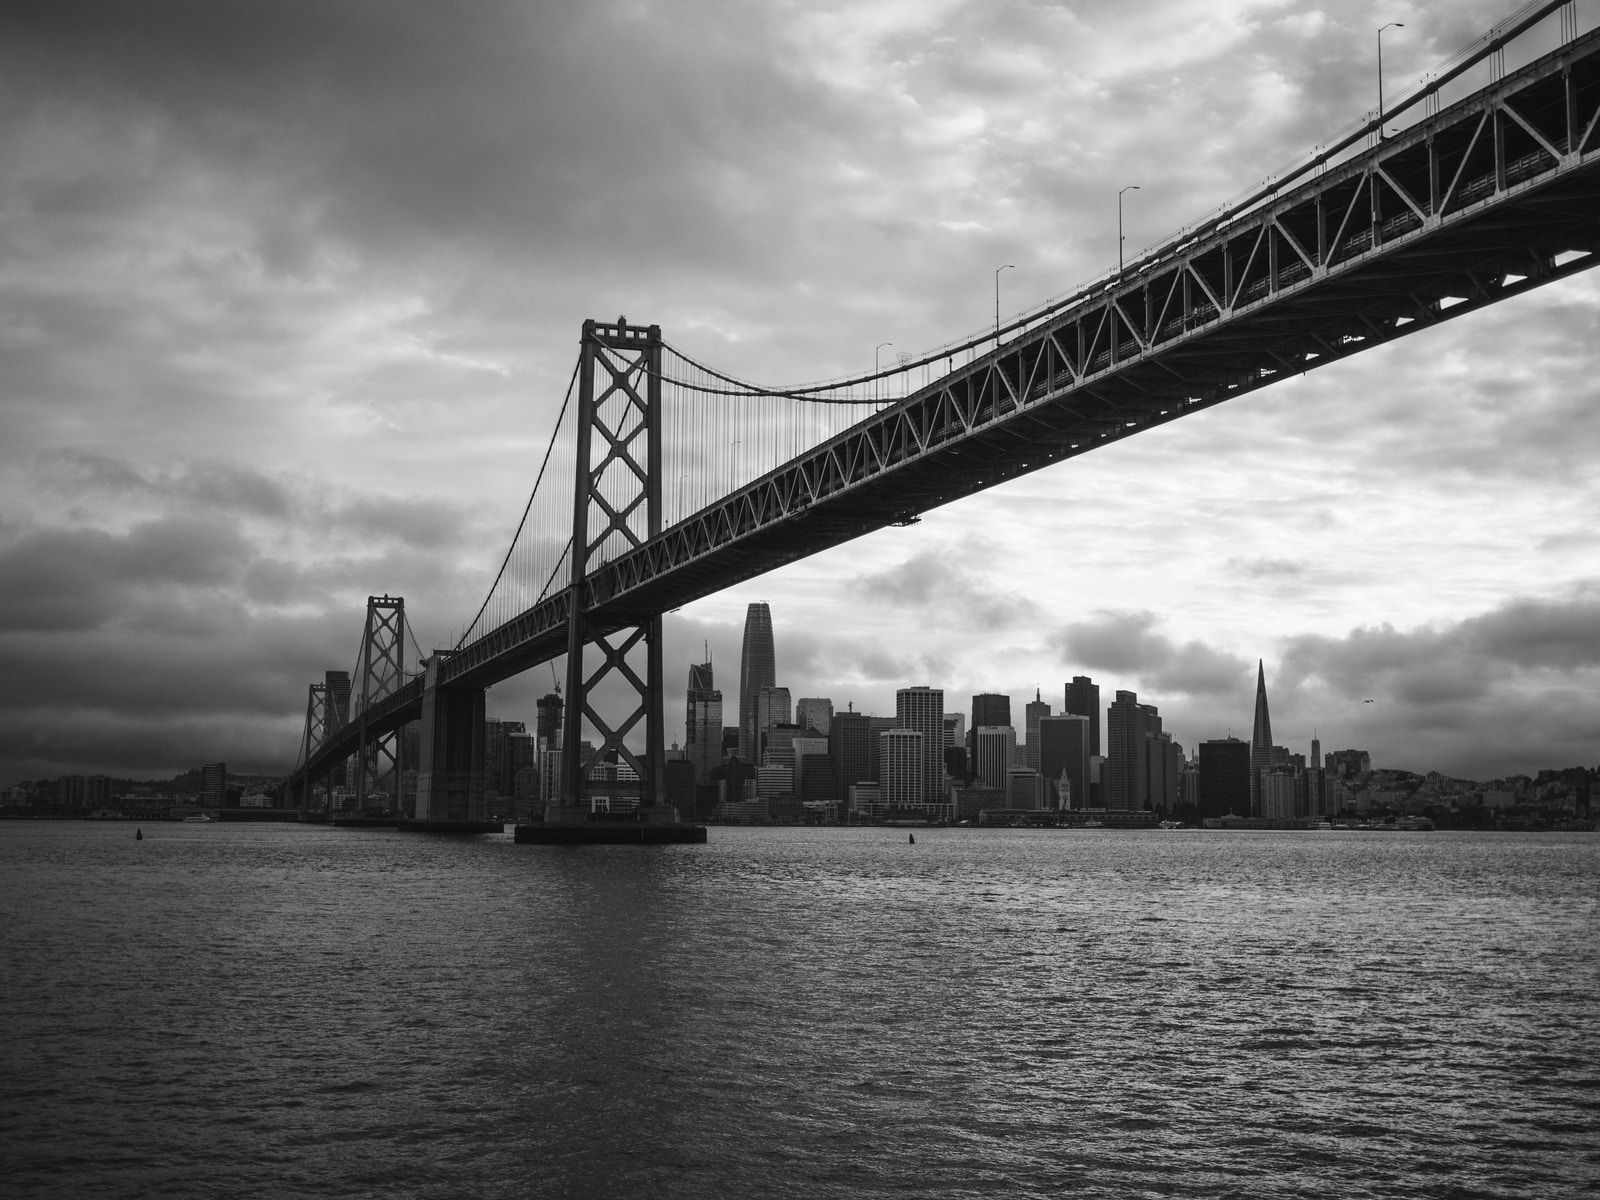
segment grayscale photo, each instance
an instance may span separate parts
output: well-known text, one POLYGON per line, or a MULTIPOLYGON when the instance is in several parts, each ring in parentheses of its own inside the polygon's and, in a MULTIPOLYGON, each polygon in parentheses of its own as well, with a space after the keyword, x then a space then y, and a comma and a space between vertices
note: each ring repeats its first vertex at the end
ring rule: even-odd
POLYGON ((593 0, 6 0, 0 22, 0 1193, 18 1200, 554 1200, 1169 1197, 1203 1200, 1550 1200, 1600 1194, 1600 275, 1600 0, 593 0))

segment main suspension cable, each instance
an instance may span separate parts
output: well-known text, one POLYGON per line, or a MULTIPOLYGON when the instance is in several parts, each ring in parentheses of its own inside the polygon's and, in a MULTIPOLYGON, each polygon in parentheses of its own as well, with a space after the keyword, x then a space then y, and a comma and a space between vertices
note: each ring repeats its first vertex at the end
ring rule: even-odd
POLYGON ((459 651, 487 609, 511 559, 536 497, 552 452, 560 436, 561 424, 570 402, 581 364, 581 357, 574 366, 567 390, 533 488, 526 506, 495 579, 476 615, 453 648, 451 652, 459 651))

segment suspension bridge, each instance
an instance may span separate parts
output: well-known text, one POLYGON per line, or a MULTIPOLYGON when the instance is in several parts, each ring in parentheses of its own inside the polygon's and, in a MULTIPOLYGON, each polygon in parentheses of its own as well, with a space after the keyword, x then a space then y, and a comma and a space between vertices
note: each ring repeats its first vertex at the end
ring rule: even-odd
POLYGON ((606 823, 587 794, 590 767, 611 751, 639 776, 634 825, 673 823, 664 801, 662 614, 739 582, 1015 478, 1587 269, 1600 259, 1600 31, 1580 32, 1571 1, 1528 4, 1448 62, 1251 191, 1098 279, 992 330, 865 375, 788 388, 757 387, 687 356, 650 324, 586 320, 570 385, 521 522, 480 611, 454 646, 422 657, 397 597, 372 596, 348 702, 327 682, 311 685, 299 760, 286 788, 302 808, 332 808, 330 781, 354 763, 353 806, 398 806, 403 769, 416 771, 415 821, 471 821, 483 815, 483 689, 537 665, 565 658, 565 722, 543 823, 569 829, 606 823), (1558 45, 1512 72, 1505 69, 1506 47, 1559 19, 1558 45), (404 762, 402 729, 416 723, 416 762, 404 762))

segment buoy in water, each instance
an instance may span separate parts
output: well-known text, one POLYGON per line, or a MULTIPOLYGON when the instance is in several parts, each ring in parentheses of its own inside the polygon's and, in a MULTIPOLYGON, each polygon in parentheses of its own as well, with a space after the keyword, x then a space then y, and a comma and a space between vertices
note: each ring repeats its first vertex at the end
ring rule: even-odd
POLYGON ((142 830, 136 829, 136 840, 143 840, 142 830))

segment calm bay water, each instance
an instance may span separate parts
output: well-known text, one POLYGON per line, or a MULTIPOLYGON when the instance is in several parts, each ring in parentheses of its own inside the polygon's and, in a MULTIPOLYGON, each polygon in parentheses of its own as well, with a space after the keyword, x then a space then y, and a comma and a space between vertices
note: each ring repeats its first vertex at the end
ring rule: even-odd
POLYGON ((1046 831, 894 830, 713 829, 707 846, 561 849, 373 831, 238 825, 133 825, 0 822, 0 1190, 9 1196, 1057 1196, 1567 1196, 1600 1192, 1600 836, 1550 835, 1046 831))

